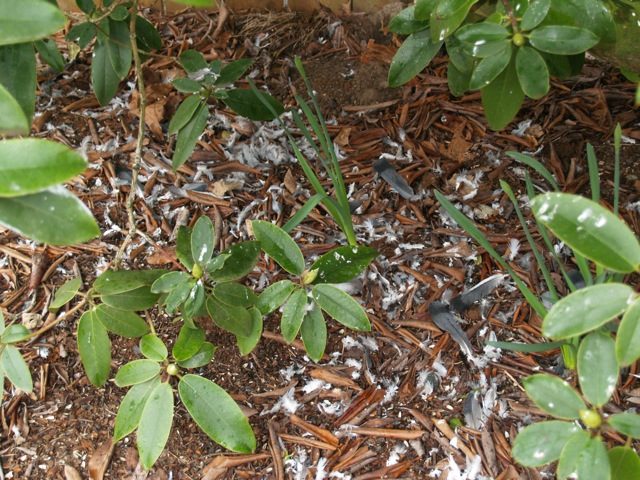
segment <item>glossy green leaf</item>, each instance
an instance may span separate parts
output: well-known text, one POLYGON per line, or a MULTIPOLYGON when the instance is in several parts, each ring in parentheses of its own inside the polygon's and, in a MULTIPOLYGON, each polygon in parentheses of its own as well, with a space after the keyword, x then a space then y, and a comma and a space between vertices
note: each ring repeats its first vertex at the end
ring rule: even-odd
POLYGON ((217 284, 214 288, 213 293, 219 301, 233 307, 242 307, 247 308, 255 305, 259 299, 253 292, 253 291, 244 285, 233 282, 224 282, 217 284))
POLYGON ((353 299, 350 295, 339 289, 329 284, 321 284, 314 286, 312 292, 313 300, 330 316, 343 325, 354 330, 363 331, 370 331, 371 327, 366 313, 357 301, 353 299))
POLYGON ((5 345, 0 354, 0 367, 6 376, 14 386, 26 392, 31 392, 33 389, 33 384, 29 368, 27 364, 17 348, 13 345, 5 345))
POLYGON ((212 359, 215 353, 216 349, 214 345, 209 342, 205 341, 200 347, 197 352, 190 357, 184 360, 178 361, 178 364, 183 368, 189 369, 194 368, 199 368, 204 366, 208 364, 212 359))
POLYGON ((624 435, 632 437, 637 439, 640 438, 640 415, 635 413, 620 413, 611 415, 607 419, 608 424, 624 435))
POLYGON ((209 380, 198 376, 189 374, 184 376, 181 380, 178 387, 180 397, 190 415, 208 436, 224 447, 236 452, 249 453, 256 449, 256 441, 253 432, 246 418, 237 404, 222 388, 209 380))
POLYGON ((140 352, 147 358, 157 362, 161 362, 167 359, 168 355, 168 351, 163 341, 155 334, 150 333, 143 336, 140 341, 140 352))
POLYGON ((570 438, 581 430, 578 426, 572 423, 558 420, 552 420, 533 424, 526 427, 519 433, 514 442, 511 453, 514 459, 523 466, 532 467, 542 466, 557 460, 560 457, 562 450, 570 438))
POLYGON ((127 8, 123 5, 119 5, 115 7, 115 8, 109 17, 110 17, 111 20, 122 21, 128 18, 128 12, 127 8))
POLYGON ((275 111, 277 115, 284 113, 284 106, 277 100, 269 94, 260 91, 256 92, 251 89, 241 88, 237 88, 227 91, 227 97, 223 99, 225 105, 238 114, 251 120, 258 121, 266 121, 276 119, 271 110, 264 105, 262 101, 266 101, 275 111))
POLYGON ((298 276, 303 273, 305 265, 304 258, 300 249, 292 238, 286 232, 276 225, 269 222, 257 220, 252 222, 253 231, 263 250, 276 262, 285 270, 290 273, 298 276))
POLYGON ((263 329, 263 324, 262 315, 257 308, 250 308, 249 312, 252 322, 251 332, 247 337, 236 336, 238 347, 242 356, 248 355, 257 345, 261 337, 263 329))
POLYGON ((485 344, 491 346, 502 349, 516 351, 531 353, 532 352, 541 352, 553 350, 567 345, 567 341, 549 342, 534 344, 530 344, 510 342, 485 341, 485 344))
POLYGON ((185 125, 179 130, 173 157, 172 162, 174 171, 184 164, 189 158, 194 149, 198 139, 204 131, 209 115, 209 111, 206 104, 200 103, 197 107, 193 115, 185 125))
POLYGON ((100 387, 105 383, 109 375, 111 359, 111 346, 107 331, 103 324, 99 321, 95 308, 84 313, 80 318, 77 329, 77 336, 78 350, 87 376, 93 385, 100 387))
POLYGON ((477 57, 484 57, 492 55, 504 50, 509 33, 507 29, 500 24, 485 22, 470 24, 461 28, 455 33, 455 37, 461 42, 470 55, 477 57), (492 45, 496 48, 486 48, 492 45))
POLYGON ((618 329, 616 340, 616 356, 619 363, 623 366, 629 365, 636 361, 640 356, 640 297, 636 297, 634 301, 629 306, 624 314, 618 329))
POLYGON ((539 50, 549 53, 559 55, 572 55, 581 53, 596 45, 600 39, 595 34, 588 30, 581 28, 568 26, 557 25, 538 28, 532 31, 529 35, 529 40, 532 46, 539 50))
POLYGON ((202 215, 196 222, 192 230, 191 239, 191 249, 195 262, 202 266, 206 264, 211 258, 213 254, 215 239, 215 235, 213 223, 211 221, 206 215, 202 215))
POLYGON ((64 26, 66 18, 57 6, 43 0, 21 0, 17 2, 9 1, 0 2, 0 35, 0 45, 16 44, 36 40, 54 34, 64 26))
POLYGON ((431 37, 433 42, 442 41, 458 29, 459 26, 463 23, 467 16, 470 9, 478 0, 448 0, 439 2, 431 14, 430 20, 431 32, 431 37))
POLYGON ((65 65, 65 61, 55 42, 51 39, 44 39, 33 42, 42 60, 52 67, 55 71, 59 73, 63 72, 65 65))
POLYGON ((329 252, 321 257, 311 266, 309 270, 319 270, 313 284, 326 283, 342 283, 353 279, 365 270, 372 260, 376 258, 379 254, 375 249, 365 246, 343 246, 329 252))
MULTIPOLYGON (((30 127, 29 122, 19 103, 4 86, 0 83, 0 135, 10 136, 19 135, 28 135, 30 127)), ((4 160, 0 155, 0 163, 4 160)), ((1 187, 6 188, 6 185, 2 185, 1 187)))
POLYGON ((204 330, 199 327, 194 329, 184 324, 178 335, 178 337, 174 345, 172 352, 173 357, 178 361, 186 360, 196 354, 205 341, 206 335, 204 330))
POLYGON ((415 20, 429 20, 431 15, 433 11, 437 5, 439 0, 416 0, 415 5, 414 16, 415 20))
POLYGON ((473 58, 467 53, 463 44, 456 36, 449 36, 445 42, 446 50, 451 64, 452 62, 461 73, 466 73, 470 74, 472 72, 475 62, 473 58))
POLYGON ((138 47, 148 51, 153 50, 158 50, 162 48, 162 39, 156 28, 148 21, 144 18, 138 15, 135 20, 136 26, 136 34, 138 43, 138 47))
POLYGON ((543 335, 549 338, 556 339, 573 337, 584 334, 601 326, 625 311, 634 295, 633 289, 629 285, 610 283, 590 286, 578 290, 563 298, 553 305, 543 322, 542 329, 543 335))
POLYGON ((548 67, 550 75, 557 77, 561 80, 569 78, 577 75, 581 72, 584 65, 585 54, 583 53, 569 56, 565 55, 555 55, 543 52, 538 52, 544 59, 548 67))
POLYGON ((303 289, 297 289, 290 295, 284 306, 281 321, 281 329, 284 340, 288 343, 291 343, 297 335, 307 310, 307 292, 303 289))
POLYGON ((171 314, 178 310, 188 297, 194 283, 189 283, 177 284, 173 290, 171 290, 164 300, 165 310, 168 314, 171 314))
POLYGON ((165 382, 157 386, 151 393, 144 406, 139 422, 137 433, 137 444, 141 463, 146 470, 150 469, 158 458, 164 449, 170 433, 174 412, 174 407, 173 392, 171 386, 165 382))
POLYGON ((0 310, 0 336, 3 332, 4 333, 6 327, 5 324, 5 318, 3 313, 1 309, 0 310))
POLYGON ((155 306, 159 299, 159 294, 153 293, 152 294, 150 286, 143 286, 133 290, 111 295, 102 295, 101 298, 104 303, 113 307, 124 310, 135 311, 145 310, 154 306, 155 306))
POLYGON ((181 263, 190 271, 193 269, 194 261, 191 249, 191 240, 192 229, 187 226, 180 226, 178 230, 176 241, 176 254, 181 263))
POLYGON ((207 69, 208 65, 203 55, 199 52, 195 50, 185 50, 180 54, 179 58, 181 63, 185 70, 189 73, 194 73, 200 70, 207 69))
POLYGON ((92 23, 88 22, 84 22, 76 25, 69 30, 66 37, 67 40, 73 42, 77 42, 80 48, 83 49, 87 47, 95 37, 97 33, 96 27, 92 23))
POLYGON ((91 75, 93 88, 96 96, 101 106, 107 105, 117 92, 120 82, 120 78, 109 57, 109 49, 105 42, 95 42, 91 66, 91 75))
POLYGON ((549 72, 545 61, 536 50, 530 47, 524 46, 517 49, 516 60, 516 69, 521 88, 526 95, 534 99, 539 99, 548 93, 549 89, 549 72))
POLYGON ((70 179, 84 171, 88 165, 81 155, 63 144, 36 138, 27 138, 23 139, 13 139, 0 142, 0 197, 9 197, 36 193, 70 179))
POLYGON ((211 274, 223 268, 226 261, 231 255, 227 253, 221 253, 208 261, 204 268, 207 273, 211 274))
POLYGON ((537 0, 532 2, 523 15, 522 20, 519 26, 522 31, 530 31, 537 27, 544 19, 548 13, 551 5, 551 0, 537 0))
POLYGON ((611 470, 611 480, 635 480, 640 477, 640 459, 635 451, 631 447, 625 446, 620 446, 612 448, 608 452, 609 462, 611 470))
POLYGON ((600 38, 605 45, 611 46, 616 40, 616 28, 610 8, 613 3, 605 2, 598 0, 564 0, 562 1, 552 1, 551 7, 547 16, 541 25, 570 25, 580 27, 590 31, 600 38))
POLYGON ((160 385, 161 381, 159 375, 146 382, 135 385, 129 390, 122 400, 116 416, 114 428, 114 442, 118 441, 135 430, 138 427, 143 410, 149 397, 153 390, 160 385))
POLYGON ((615 344, 609 333, 596 332, 589 333, 581 342, 578 350, 577 363, 578 378, 583 395, 593 406, 600 407, 606 404, 614 393, 619 373, 619 367, 615 353, 615 344))
POLYGON ((318 362, 322 359, 326 347, 327 333, 327 329, 324 317, 320 309, 316 304, 313 304, 311 309, 306 312, 300 330, 306 352, 313 361, 318 362))
MULTIPOLYGON (((391 19, 388 26, 389 31, 397 34, 404 35, 412 34, 429 27, 429 18, 430 12, 425 16, 423 15, 421 19, 415 18, 414 13, 416 6, 412 5, 404 9, 391 19)), ((428 2, 433 0, 420 1, 422 5, 428 2)), ((420 10, 426 9, 423 5, 420 10)))
POLYGON ((221 88, 228 87, 234 83, 244 75, 254 62, 248 58, 242 58, 231 62, 222 69, 218 77, 214 83, 215 87, 221 88))
POLYGON ((259 296, 256 306, 262 315, 267 315, 280 307, 286 300, 294 289, 294 284, 290 280, 286 279, 270 285, 259 296))
POLYGON ((579 457, 576 471, 579 478, 589 478, 605 480, 610 480, 610 466, 606 447, 601 438, 595 437, 589 439, 579 457))
MULTIPOLYGON (((178 91, 182 93, 199 93, 203 88, 201 84, 187 77, 182 78, 178 78, 173 81, 174 88, 178 91)), ((187 98, 200 98, 196 95, 195 95, 187 98)), ((172 119, 172 123, 177 115, 177 111, 172 119)), ((171 134, 176 133, 173 131, 171 134)), ((175 128, 175 125, 172 126, 175 128)))
POLYGON ((528 377, 523 380, 523 384, 530 399, 541 409, 555 417, 565 419, 576 420, 580 418, 580 410, 586 409, 587 406, 575 390, 565 381, 553 376, 546 374, 536 374, 528 377))
POLYGON ((0 342, 4 344, 10 344, 19 342, 27 338, 31 333, 28 328, 21 324, 14 324, 9 326, 4 329, 0 338, 0 342))
POLYGON ((515 62, 512 55, 511 63, 488 85, 481 89, 482 102, 485 113, 490 126, 494 130, 501 130, 515 117, 521 106, 524 98, 524 94, 520 86, 515 66, 515 62))
POLYGON ((64 283, 56 292, 53 300, 49 306, 49 311, 56 311, 63 306, 72 300, 78 293, 82 287, 82 282, 81 278, 77 277, 64 283))
POLYGON ((471 76, 469 88, 473 90, 482 88, 488 85, 506 69, 510 62, 512 54, 512 49, 509 44, 505 44, 500 52, 482 59, 476 66, 471 76))
POLYGON ((576 252, 606 268, 615 271, 625 273, 640 269, 640 244, 634 234, 621 219, 602 206, 586 198, 580 196, 562 193, 549 193, 535 197, 531 202, 531 206, 536 218, 576 252))
POLYGON ((209 315, 217 326, 238 336, 246 337, 251 335, 253 321, 251 316, 245 308, 229 306, 219 301, 214 296, 209 296, 206 301, 206 308, 209 315))
POLYGON ((198 95, 190 95, 181 103, 170 121, 168 129, 168 135, 172 135, 178 133, 194 116, 197 110, 202 104, 202 98, 198 95))
POLYGON ((36 56, 32 43, 20 43, 9 45, 0 45, 0 82, 20 105, 30 126, 35 110, 36 74, 36 56))
POLYGON ((394 56, 389 70, 388 81, 390 87, 397 87, 406 83, 422 71, 439 51, 443 44, 442 41, 432 43, 430 30, 427 29, 422 31, 409 35, 398 49, 394 56))
POLYGON ((584 453, 591 439, 591 435, 586 431, 582 430, 573 435, 567 442, 562 452, 558 461, 557 474, 557 479, 565 479, 577 471, 580 456, 584 453))
POLYGON ((115 377, 115 382, 117 386, 122 387, 134 385, 146 382, 155 377, 160 373, 160 365, 156 361, 148 359, 141 359, 139 360, 135 360, 126 364, 120 368, 115 377))
POLYGON ((66 245, 82 243, 97 237, 100 233, 99 229, 88 208, 78 199, 62 187, 56 187, 34 194, 8 198, 0 198, 0 224, 12 229, 27 237, 37 241, 54 245, 66 245))
POLYGON ((223 282, 237 280, 247 275, 254 269, 260 254, 260 243, 257 241, 245 241, 232 246, 223 251, 221 254, 230 254, 224 263, 224 268, 211 272, 211 280, 218 282, 223 282))
POLYGON ((455 96, 462 96, 469 88, 470 81, 471 77, 471 71, 467 73, 461 72, 451 60, 448 65, 447 74, 447 80, 450 92, 455 96))
POLYGON ((95 310, 95 315, 108 331, 120 336, 127 338, 138 338, 150 332, 149 328, 146 322, 139 316, 131 311, 123 310, 116 308, 106 304, 100 304, 95 310))
POLYGON ((184 307, 182 312, 184 317, 193 318, 199 316, 203 310, 205 305, 206 295, 202 281, 198 281, 192 287, 186 300, 185 299, 184 307))
POLYGON ((93 13, 96 7, 96 6, 93 0, 75 0, 77 5, 80 9, 83 12, 89 15, 93 13))
POLYGON ((179 285, 188 283, 194 278, 188 273, 180 271, 173 271, 164 274, 156 280, 154 282, 151 287, 151 292, 156 293, 166 293, 170 292, 179 285))
POLYGON ((97 292, 103 295, 111 295, 131 291, 144 286, 151 286, 159 278, 169 272, 166 270, 159 269, 157 270, 108 270, 102 273, 95 281, 93 285, 97 292))

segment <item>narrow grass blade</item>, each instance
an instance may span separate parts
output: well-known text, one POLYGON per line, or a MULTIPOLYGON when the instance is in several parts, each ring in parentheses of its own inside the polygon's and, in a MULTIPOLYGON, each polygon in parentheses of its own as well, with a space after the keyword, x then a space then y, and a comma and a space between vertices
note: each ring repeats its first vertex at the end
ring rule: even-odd
POLYGON ((545 318, 547 312, 541 301, 537 297, 517 275, 515 272, 499 254, 495 250, 475 224, 472 222, 438 191, 434 190, 436 198, 454 220, 482 246, 494 259, 494 260, 508 272, 527 301, 538 314, 541 318, 545 318))
POLYGON ((288 233, 301 223, 301 221, 309 215, 309 214, 317 205, 328 197, 326 194, 318 193, 309 198, 305 204, 296 212, 282 228, 286 232, 288 233))
POLYGON ((600 182, 597 162, 594 150, 592 145, 589 142, 587 145, 587 159, 589 172, 590 184, 592 192, 592 201, 599 203, 600 199, 600 182))
POLYGON ((531 167, 547 180, 554 190, 555 191, 560 191, 559 187, 553 176, 545 166, 535 159, 526 155, 516 152, 507 152, 507 155, 514 159, 531 167))
POLYGON ((548 289, 551 295, 552 299, 557 300, 559 297, 549 271, 546 266, 544 258, 538 249, 520 209, 516 198, 510 186, 502 180, 500 180, 500 185, 511 201, 524 232, 528 242, 531 247, 548 289))

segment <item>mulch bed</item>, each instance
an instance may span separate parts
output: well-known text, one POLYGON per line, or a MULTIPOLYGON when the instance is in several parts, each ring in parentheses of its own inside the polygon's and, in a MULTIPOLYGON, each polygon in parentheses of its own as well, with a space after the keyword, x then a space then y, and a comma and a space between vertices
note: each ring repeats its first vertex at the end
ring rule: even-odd
MULTIPOLYGON (((635 89, 616 69, 595 60, 588 61, 581 75, 554 86, 544 99, 527 102, 512 125, 497 133, 488 128, 477 91, 456 99, 449 94, 446 82, 447 57, 437 57, 422 74, 401 89, 389 90, 384 80, 400 40, 384 32, 380 16, 349 15, 341 19, 323 11, 310 18, 291 12, 233 15, 219 25, 217 16, 187 10, 167 19, 149 15, 164 37, 165 49, 144 64, 149 99, 148 134, 135 208, 139 227, 158 243, 154 246, 135 241, 125 256, 126 269, 171 268, 175 225, 208 214, 216 224, 220 249, 248 238, 246 219, 268 219, 282 225, 308 198, 310 188, 276 123, 252 123, 221 107, 215 110, 190 161, 174 173, 169 166, 175 139, 166 137, 167 124, 182 98, 168 82, 183 73, 173 58, 186 48, 199 50, 209 59, 253 58, 252 79, 291 105, 294 91, 305 95, 292 63, 293 55, 301 55, 342 157, 342 171, 356 209, 353 218, 360 242, 378 249, 380 256, 354 287, 372 322, 373 332, 359 335, 330 320, 326 359, 316 365, 306 357, 299 341, 286 346, 279 332, 278 314, 266 319, 264 337, 252 355, 240 357, 233 337, 203 321, 209 340, 219 347, 212 363, 199 371, 226 389, 246 411, 259 443, 254 455, 237 455, 224 450, 202 433, 179 404, 167 448, 150 473, 141 471, 133 434, 112 448, 110 440, 117 408, 126 391, 109 382, 99 390, 83 374, 74 337, 76 320, 65 322, 23 348, 36 384, 32 395, 15 391, 7 382, 2 404, 1 478, 60 479, 93 478, 134 479, 192 479, 457 478, 538 479, 545 474, 513 463, 509 448, 520 427, 545 417, 525 396, 519 381, 535 371, 557 371, 558 351, 527 355, 484 347, 487 339, 540 343, 540 320, 508 280, 464 313, 461 324, 473 346, 475 363, 433 323, 427 306, 433 301, 449 299, 499 271, 494 261, 455 224, 434 200, 433 189, 439 189, 476 221, 492 243, 536 293, 543 294, 537 269, 530 267, 532 254, 508 198, 499 188, 498 180, 507 180, 518 196, 524 195, 524 168, 505 155, 510 150, 533 153, 554 173, 564 191, 589 194, 584 145, 590 140, 597 148, 604 200, 612 200, 613 159, 612 131, 619 122, 626 140, 622 153, 621 214, 638 233, 640 182, 638 175, 640 126, 633 104, 635 89), (402 197, 374 172, 373 163, 385 157, 416 191, 411 201, 402 197)), ((60 76, 42 67, 34 135, 59 141, 84 152, 92 166, 68 186, 92 209, 104 235, 88 244, 62 248, 34 244, 7 230, 0 237, 0 308, 20 320, 29 312, 48 322, 47 306, 56 288, 78 274, 88 286, 111 263, 127 229, 125 206, 138 123, 137 97, 131 76, 110 105, 100 108, 90 88, 90 52, 84 51, 60 76)), ((330 217, 318 208, 293 232, 309 262, 344 240, 330 217)), ((640 403, 635 365, 623 377, 608 411, 623 411, 640 403)), ((264 258, 245 283, 261 290, 267 282, 285 278, 272 261, 264 258)), ((114 368, 139 357, 135 340, 113 338, 114 368)), ((165 341, 175 337, 179 325, 162 312, 147 311, 165 341)), ((624 443, 624 439, 607 433, 608 444, 624 443)), ((559 371, 574 384, 575 374, 559 371)))

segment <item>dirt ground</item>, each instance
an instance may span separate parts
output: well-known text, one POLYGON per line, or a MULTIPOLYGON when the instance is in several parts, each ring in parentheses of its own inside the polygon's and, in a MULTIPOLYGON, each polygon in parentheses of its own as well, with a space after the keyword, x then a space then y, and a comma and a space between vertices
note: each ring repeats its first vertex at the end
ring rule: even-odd
MULTIPOLYGON (((508 280, 462 315, 461 325, 473 345, 475 362, 466 357, 455 342, 432 322, 428 307, 432 301, 448 299, 499 271, 493 260, 448 217, 433 198, 434 188, 446 194, 477 222, 491 242, 538 294, 544 291, 517 217, 497 181, 506 180, 520 198, 524 193, 524 168, 504 154, 511 150, 533 154, 553 172, 564 191, 589 194, 585 146, 592 141, 598 156, 604 200, 612 203, 613 167, 612 131, 619 122, 623 131, 620 213, 637 233, 640 208, 640 123, 633 105, 634 87, 616 69, 590 59, 580 76, 555 84, 544 99, 527 102, 515 121, 502 132, 491 131, 483 117, 479 93, 453 98, 446 87, 446 57, 437 57, 423 73, 402 88, 391 89, 386 85, 387 68, 400 42, 383 30, 388 12, 339 18, 323 11, 311 18, 292 13, 232 15, 216 38, 211 38, 219 17, 186 11, 168 19, 150 16, 164 37, 165 49, 144 64, 151 112, 136 213, 140 226, 164 251, 137 241, 127 252, 125 268, 170 268, 171 236, 179 212, 186 211, 193 222, 201 213, 222 221, 220 248, 248 238, 245 219, 270 219, 281 225, 301 206, 309 187, 276 124, 251 123, 220 107, 215 111, 190 161, 175 174, 168 165, 175 140, 166 138, 167 123, 182 98, 167 82, 181 71, 172 57, 188 46, 214 59, 254 58, 252 78, 290 105, 295 91, 306 96, 291 59, 300 54, 343 159, 343 173, 356 209, 353 218, 359 240, 381 252, 358 284, 356 295, 369 314, 374 331, 358 335, 330 320, 326 360, 315 365, 296 344, 286 345, 280 335, 278 314, 265 318, 265 336, 251 355, 241 358, 233 337, 202 320, 210 341, 218 347, 213 363, 198 372, 225 388, 243 408, 256 434, 258 447, 254 455, 237 455, 224 450, 199 430, 179 401, 168 446, 150 473, 140 469, 134 434, 112 447, 111 438, 117 408, 126 391, 110 381, 100 390, 87 381, 76 349, 75 330, 78 316, 22 348, 34 378, 34 394, 18 393, 6 382, 2 402, 1 479, 291 479, 466 478, 529 479, 549 478, 554 469, 523 469, 510 458, 509 448, 520 427, 544 417, 524 395, 520 380, 535 371, 556 371, 575 384, 575 374, 558 367, 559 352, 524 354, 485 347, 486 339, 540 343, 540 321, 508 280), (374 172, 373 162, 385 157, 413 188, 415 197, 407 201, 374 172)), ((82 51, 62 75, 41 67, 35 136, 53 139, 85 152, 92 167, 68 186, 93 210, 104 235, 88 244, 62 248, 33 244, 6 230, 0 234, 0 308, 19 322, 25 312, 38 314, 46 322, 48 305, 56 288, 79 274, 87 286, 111 263, 127 229, 125 202, 138 122, 132 75, 109 106, 100 108, 90 89, 90 51, 82 51)), ((295 232, 308 262, 343 240, 329 216, 317 209, 295 232)), ((635 365, 622 376, 609 412, 634 408, 640 401, 635 365)), ((285 276, 263 258, 244 283, 260 288, 285 276)), ((138 357, 137 341, 113 337, 113 370, 138 357)), ((165 342, 175 338, 179 325, 162 312, 147 311, 165 342)), ((624 443, 624 439, 607 434, 609 445, 624 443)))

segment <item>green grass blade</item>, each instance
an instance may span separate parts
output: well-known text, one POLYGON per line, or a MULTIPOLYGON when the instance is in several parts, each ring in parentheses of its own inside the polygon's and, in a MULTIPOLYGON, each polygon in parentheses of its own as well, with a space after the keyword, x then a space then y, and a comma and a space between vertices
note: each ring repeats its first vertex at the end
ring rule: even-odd
POLYGON ((592 200, 598 204, 600 200, 600 185, 598 169, 597 161, 593 147, 589 142, 587 145, 587 157, 589 173, 591 189, 592 189, 592 200))
POLYGON ((461 212, 448 200, 438 191, 434 189, 434 194, 439 202, 458 224, 479 244, 492 256, 494 260, 508 272, 528 302, 541 318, 545 318, 547 311, 540 300, 536 296, 518 276, 515 272, 499 254, 495 250, 476 225, 461 212))
POLYGON ((621 137, 621 125, 618 123, 615 129, 614 134, 614 149, 615 153, 614 155, 615 159, 614 172, 614 203, 613 210, 614 214, 618 215, 619 201, 620 179, 620 159, 621 137))
POLYGON ((301 221, 308 216, 311 211, 321 202, 329 197, 325 194, 315 194, 307 200, 307 201, 289 220, 282 228, 286 232, 288 233, 301 223, 301 221))
POLYGON ((514 206, 515 211, 522 227, 528 242, 537 261, 542 274, 543 274, 544 279, 551 296, 554 301, 559 299, 558 293, 552 280, 548 269, 547 268, 543 257, 538 249, 519 207, 518 202, 510 186, 502 180, 500 180, 500 184, 514 206))
MULTIPOLYGON (((542 237, 547 249, 560 269, 563 277, 569 287, 571 293, 577 289, 569 276, 563 264, 560 260, 550 239, 547 229, 534 217, 535 222, 537 226, 538 231, 542 237)), ((532 180, 528 172, 525 172, 525 179, 527 194, 530 200, 535 197, 535 193, 532 180)))
POLYGON ((559 187, 553 176, 545 166, 535 159, 526 155, 516 152, 507 152, 507 155, 514 159, 531 167, 547 180, 554 190, 555 191, 560 191, 559 187))

